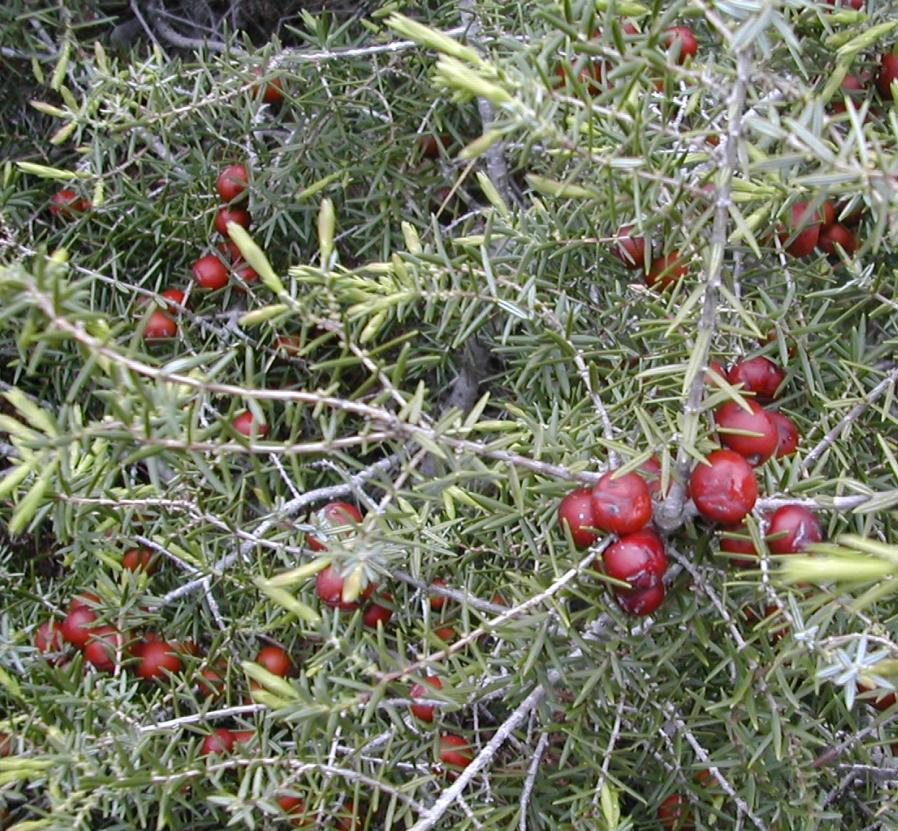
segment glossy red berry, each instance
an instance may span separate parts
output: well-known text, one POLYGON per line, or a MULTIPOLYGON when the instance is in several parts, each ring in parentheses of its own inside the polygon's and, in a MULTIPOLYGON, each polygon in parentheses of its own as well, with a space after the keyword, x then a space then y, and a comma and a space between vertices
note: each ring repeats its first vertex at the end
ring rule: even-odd
POLYGON ((696 465, 690 479, 690 493, 698 511, 707 519, 729 525, 737 524, 751 511, 758 497, 758 487, 754 472, 744 457, 731 450, 718 450, 710 453, 704 461, 696 465))
POLYGON ((715 413, 715 421, 721 443, 745 457, 750 464, 754 466, 761 464, 775 454, 779 439, 776 426, 764 409, 754 401, 746 399, 745 403, 752 412, 747 412, 742 405, 734 401, 728 401, 721 405, 715 413))
POLYGON ((94 593, 90 592, 83 592, 71 599, 66 610, 70 612, 78 608, 84 607, 92 609, 101 603, 100 597, 94 593))
POLYGON ((334 566, 328 566, 317 574, 316 581, 316 591, 323 602, 329 606, 345 611, 355 610, 359 606, 358 602, 344 602, 342 598, 344 583, 344 579, 334 566))
POLYGON ((447 644, 453 643, 458 637, 458 632, 453 626, 447 625, 433 630, 433 634, 441 641, 447 644))
MULTIPOLYGON (((610 577, 628 582, 632 588, 628 591, 643 590, 654 586, 663 581, 663 577, 667 569, 668 561, 663 541, 657 533, 650 529, 643 529, 622 537, 607 548, 602 559, 602 570, 610 577)), ((622 592, 627 591, 615 587, 615 591, 622 592)))
POLYGON ((689 27, 681 26, 676 26, 667 30, 662 37, 662 41, 669 49, 672 48, 676 51, 676 57, 675 59, 678 64, 683 64, 687 58, 695 55, 698 50, 698 42, 693 32, 689 27))
MULTIPOLYGON (((386 626, 390 621, 393 615, 393 609, 378 602, 371 602, 364 611, 362 619, 365 626, 376 629, 378 625, 386 626)), ((388 603, 392 603, 393 599, 392 595, 383 591, 379 597, 388 603)))
POLYGON ((812 253, 818 242, 821 226, 820 214, 813 214, 807 202, 801 201, 794 203, 791 208, 791 220, 789 228, 780 232, 780 239, 784 244, 788 242, 786 250, 790 255, 797 257, 805 256, 812 253))
POLYGON ((694 826, 687 800, 682 794, 675 793, 668 796, 660 805, 657 812, 658 820, 662 827, 671 831, 693 831, 694 826))
POLYGON ((132 548, 123 555, 122 562, 122 567, 133 572, 144 571, 148 574, 154 574, 158 569, 158 558, 154 552, 146 548, 132 548))
POLYGON ((626 268, 631 270, 641 268, 645 261, 646 243, 643 236, 632 236, 635 225, 625 225, 619 229, 611 248, 612 253, 619 258, 626 268))
POLYGON ((293 669, 291 660, 287 652, 282 648, 275 646, 265 646, 256 654, 255 662, 259 664, 273 674, 282 677, 286 677, 291 674, 293 669))
POLYGON ((177 324, 168 314, 161 310, 155 309, 150 315, 143 332, 143 338, 148 342, 153 342, 172 339, 177 335, 178 328, 177 324))
POLYGON ((450 768, 461 769, 465 768, 473 759, 473 750, 467 740, 460 736, 453 734, 445 734, 440 737, 440 751, 439 756, 441 761, 450 768))
POLYGON ((52 215, 59 218, 71 218, 78 214, 85 212, 91 208, 91 204, 89 200, 82 198, 74 189, 68 188, 64 188, 54 194, 51 198, 51 203, 49 209, 52 215))
POLYGON ((614 471, 610 471, 601 477, 592 490, 593 519, 596 527, 605 531, 621 535, 633 533, 644 527, 652 519, 652 505, 651 494, 645 480, 636 473, 632 472, 615 477, 614 471))
POLYGON ((846 256, 850 258, 856 252, 860 245, 858 237, 847 227, 837 222, 826 227, 821 231, 818 241, 818 248, 832 258, 838 259, 842 256, 837 246, 842 248, 846 256))
POLYGON ((598 538, 598 534, 591 529, 595 528, 592 504, 592 488, 579 488, 569 493, 561 500, 558 511, 559 523, 563 531, 566 526, 569 530, 574 544, 577 548, 585 548, 593 544, 598 538))
POLYGON ((201 670, 199 674, 199 679, 197 683, 197 695, 203 698, 214 697, 220 696, 224 689, 224 679, 219 671, 211 667, 206 667, 201 670))
POLYGON ((265 85, 262 98, 263 102, 267 104, 278 104, 282 102, 284 98, 283 85, 282 79, 278 78, 273 78, 265 85))
POLYGON ((777 554, 788 554, 802 552, 807 545, 820 542, 824 536, 821 524, 815 515, 805 507, 797 505, 787 505, 776 510, 771 518, 767 533, 767 543, 771 552, 777 554))
POLYGON ((251 215, 245 209, 224 207, 219 210, 215 219, 215 229, 223 236, 229 238, 228 223, 233 222, 247 229, 251 226, 251 215))
POLYGON ((78 647, 83 647, 90 638, 94 623, 97 619, 97 613, 86 605, 79 605, 68 612, 61 625, 61 632, 66 641, 78 647))
MULTIPOLYGON (((441 690, 443 686, 441 680, 437 675, 425 676, 423 683, 415 683, 411 688, 409 694, 411 699, 430 698, 432 690, 441 690)), ((410 708, 413 715, 417 718, 425 722, 429 723, 433 722, 436 709, 436 705, 426 704, 413 704, 410 708)))
POLYGON ((236 431, 247 437, 256 437, 264 439, 269 433, 270 428, 267 424, 256 420, 251 412, 248 410, 241 413, 233 419, 232 426, 236 431))
POLYGON ((194 263, 192 270, 194 278, 198 286, 204 289, 215 290, 223 288, 228 282, 228 269, 220 259, 214 255, 210 254, 201 258, 194 263))
MULTIPOLYGON (((449 598, 446 595, 438 593, 431 593, 429 600, 430 609, 437 611, 441 610, 446 604, 449 598)), ((437 578, 431 582, 431 586, 435 586, 438 588, 445 588, 447 585, 446 581, 442 578, 437 578)))
POLYGON ((61 652, 65 647, 65 639, 63 633, 61 624, 53 620, 49 620, 42 623, 35 632, 34 641, 36 647, 40 653, 54 653, 61 652))
POLYGON ((281 795, 276 798, 277 805, 290 817, 290 824, 295 827, 302 827, 307 826, 315 821, 313 813, 307 814, 304 799, 289 795, 281 795))
MULTIPOLYGON (((356 506, 346 502, 339 501, 326 504, 315 516, 316 524, 324 530, 333 530, 341 527, 354 525, 362 521, 362 514, 356 506)), ((310 534, 307 539, 308 546, 314 551, 322 551, 327 549, 326 538, 320 538, 310 534)))
POLYGON ((646 276, 646 282, 649 287, 661 290, 675 283, 688 273, 688 266, 685 260, 681 258, 680 252, 676 250, 654 259, 646 276))
POLYGON ((205 737, 202 743, 201 754, 206 755, 225 753, 232 751, 236 741, 236 736, 234 732, 226 728, 217 728, 210 734, 205 737))
POLYGON ((643 616, 649 615, 658 609, 663 602, 666 595, 664 583, 662 582, 648 588, 635 591, 615 591, 615 597, 618 603, 624 611, 632 615, 643 616))
POLYGON ((176 288, 169 288, 164 290, 160 294, 160 296, 168 300, 172 301, 168 306, 169 311, 173 313, 178 313, 181 307, 185 306, 186 293, 176 288))
POLYGON ((727 379, 730 384, 737 387, 741 386, 741 392, 753 392, 759 402, 765 403, 774 399, 786 376, 785 370, 769 359, 763 356, 756 357, 739 361, 731 367, 727 375, 727 379))
POLYGON ((777 430, 778 441, 775 457, 782 458, 794 454, 797 450, 799 442, 799 435, 797 427, 790 417, 778 412, 769 412, 767 413, 777 430))
POLYGON ((898 78, 898 56, 893 52, 889 52, 882 55, 881 59, 879 72, 877 76, 876 83, 877 88, 881 96, 887 100, 892 100, 891 84, 898 78))
POLYGON ((249 286, 259 280, 259 275, 250 265, 239 262, 234 264, 234 270, 237 277, 249 286))
POLYGON ((124 641, 124 635, 113 626, 104 624, 92 628, 89 632, 88 638, 83 647, 83 653, 86 661, 93 665, 97 670, 109 672, 115 670, 117 654, 121 651, 124 641))
POLYGON ((247 188, 248 180, 248 173, 246 167, 242 164, 232 164, 223 168, 218 177, 217 182, 217 189, 223 201, 227 202, 231 202, 244 195, 247 188))
POLYGON ((136 665, 135 672, 137 676, 146 680, 167 678, 169 674, 178 673, 184 667, 174 645, 162 640, 152 640, 142 643, 138 656, 140 660, 136 665))
POLYGON ((746 525, 743 523, 732 528, 722 530, 720 537, 720 548, 723 552, 742 555, 750 555, 751 559, 740 557, 728 558, 730 563, 737 568, 750 568, 757 564, 758 553, 746 525))

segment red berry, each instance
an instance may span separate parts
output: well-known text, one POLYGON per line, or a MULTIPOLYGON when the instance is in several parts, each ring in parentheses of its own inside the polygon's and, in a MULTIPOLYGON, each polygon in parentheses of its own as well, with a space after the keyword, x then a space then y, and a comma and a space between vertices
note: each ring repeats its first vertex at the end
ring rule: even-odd
POLYGON ((172 301, 168 306, 169 311, 176 313, 180 311, 179 306, 185 306, 186 294, 179 289, 173 288, 169 288, 161 292, 160 296, 172 301))
POLYGON ((61 632, 66 641, 78 647, 83 647, 90 637, 93 630, 92 624, 97 620, 97 615, 94 610, 84 605, 80 605, 70 610, 61 625, 61 632))
POLYGON ((825 227, 834 223, 836 219, 835 206, 831 200, 824 200, 820 208, 819 214, 821 218, 822 224, 825 227))
POLYGON ((754 392, 757 400, 763 403, 768 402, 774 399, 786 376, 785 370, 769 359, 763 356, 758 356, 753 358, 741 360, 732 366, 727 374, 727 379, 730 384, 737 387, 741 384, 742 392, 754 392))
POLYGON ((357 609, 359 605, 357 602, 344 602, 342 598, 344 579, 336 569, 331 565, 319 572, 316 579, 316 589, 319 596, 324 603, 332 607, 345 611, 349 611, 357 609))
POLYGON ((359 813, 357 813, 354 803, 350 800, 345 805, 336 819, 336 827, 337 831, 359 831, 363 819, 359 813))
POLYGON ((235 262, 242 259, 242 253, 236 243, 229 239, 226 239, 218 244, 217 248, 228 259, 235 262))
POLYGON ((234 732, 225 728, 217 728, 210 734, 205 737, 202 743, 201 750, 201 754, 206 755, 224 753, 230 752, 233 748, 236 740, 236 736, 234 732))
POLYGON ((745 400, 752 412, 748 412, 736 401, 727 401, 716 410, 715 419, 721 443, 743 456, 754 466, 763 463, 775 453, 779 437, 776 426, 762 407, 752 400, 745 400), (753 435, 744 435, 742 431, 748 432, 753 435))
POLYGON ((177 673, 181 671, 183 664, 173 645, 161 640, 145 641, 141 645, 139 655, 140 659, 135 671, 138 677, 145 679, 164 679, 171 673, 177 673))
MULTIPOLYGON (((856 76, 848 73, 843 80, 840 89, 843 94, 842 98, 848 98, 855 102, 856 107, 863 95, 856 94, 865 92, 865 87, 862 81, 856 76)), ((843 113, 847 111, 847 106, 842 99, 831 103, 831 110, 835 113, 843 113)), ((824 215, 824 225, 831 224, 835 219, 835 215, 830 218, 824 215)))
POLYGON ((76 191, 70 188, 64 188, 56 193, 51 197, 50 212, 53 216, 60 218, 70 218, 75 216, 76 214, 88 211, 91 207, 90 201, 80 197, 76 191))
POLYGON ((314 821, 312 814, 307 814, 304 800, 298 797, 287 795, 282 795, 276 798, 277 804, 284 812, 290 816, 290 824, 295 827, 303 827, 308 825, 314 821))
MULTIPOLYGON (((441 610, 446 604, 449 599, 446 595, 436 593, 432 593, 429 599, 430 608, 433 610, 441 610)), ((432 581, 431 586, 435 586, 438 588, 444 588, 448 585, 445 580, 441 578, 438 578, 432 581)))
POLYGON ((283 89, 283 81, 279 78, 273 78, 265 86, 262 99, 265 104, 278 104, 282 102, 284 98, 283 89))
POLYGON ((283 677, 289 676, 292 672, 292 662, 287 652, 282 648, 275 646, 266 646, 259 651, 255 659, 256 663, 261 665, 270 672, 275 675, 283 677))
POLYGON ((104 624, 93 628, 89 632, 87 641, 83 647, 83 653, 86 661, 93 665, 98 671, 113 671, 115 667, 116 656, 123 646, 124 640, 123 634, 113 626, 104 624))
POLYGON ((646 282, 649 287, 661 290, 673 284, 688 273, 688 266, 685 261, 680 258, 680 252, 675 250, 667 254, 654 259, 649 270, 646 274, 646 282))
POLYGON ((631 233, 636 226, 627 224, 619 229, 611 249, 612 253, 619 258, 625 267, 632 270, 643 266, 645 260, 646 244, 643 236, 632 236, 631 233))
POLYGON ((70 600, 67 609, 70 612, 78 608, 86 608, 93 609, 95 605, 98 605, 102 602, 99 596, 91 592, 83 592, 70 600))
POLYGON ((452 626, 447 625, 435 629, 433 633, 437 638, 447 644, 451 644, 457 639, 458 635, 456 629, 452 626))
POLYGON ((631 586, 630 590, 614 588, 617 592, 628 593, 653 587, 662 581, 668 565, 668 561, 663 542, 659 535, 651 529, 643 529, 622 537, 605 550, 602 560, 602 568, 605 574, 616 579, 628 582, 631 586))
POLYGON ((61 624, 53 620, 48 620, 41 624, 36 631, 34 637, 34 642, 37 649, 41 653, 61 652, 65 647, 65 639, 63 633, 61 624))
POLYGON ((799 434, 796 426, 790 418, 779 412, 768 412, 768 415, 776 428, 778 439, 776 454, 776 458, 782 458, 795 453, 797 449, 799 441, 799 434))
MULTIPOLYGON (((376 602, 372 602, 365 610, 362 618, 364 625, 376 629, 379 624, 385 626, 389 623, 393 615, 393 609, 376 602)), ((387 602, 392 603, 393 599, 392 595, 386 592, 381 592, 381 598, 387 602)))
MULTIPOLYGON (((424 677, 424 683, 415 683, 411 688, 409 694, 411 699, 430 698, 430 693, 432 689, 440 690, 443 686, 441 681, 438 676, 433 675, 424 677)), ((436 705, 426 704, 413 704, 410 709, 412 713, 416 718, 429 723, 433 722, 436 709, 436 705)))
POLYGON ((219 210, 215 219, 215 229, 223 236, 229 238, 227 226, 229 222, 233 222, 247 229, 251 226, 251 217, 248 211, 240 208, 230 208, 224 207, 219 210))
POLYGON ((841 0, 840 5, 845 6, 857 11, 861 10, 863 7, 864 0, 841 0))
POLYGON ((893 51, 882 55, 880 63, 880 69, 876 81, 876 85, 882 97, 888 100, 892 100, 891 83, 898 78, 898 56, 893 51))
POLYGON ((780 231, 780 239, 784 244, 791 239, 785 250, 794 257, 806 256, 812 253, 817 244, 821 227, 819 214, 812 215, 807 202, 801 201, 794 203, 791 208, 791 223, 788 230, 780 231))
MULTIPOLYGON (((329 530, 345 526, 353 525, 362 521, 362 514, 355 506, 349 503, 339 501, 326 504, 316 515, 317 525, 324 530, 329 530)), ((326 539, 319 538, 310 534, 307 539, 308 546, 314 551, 322 551, 327 549, 326 539)))
POLYGON ((242 164, 233 164, 225 167, 220 173, 217 180, 217 189, 222 199, 226 202, 231 202, 244 195, 247 187, 248 179, 248 173, 246 167, 242 164))
POLYGON ((652 505, 651 494, 645 480, 634 472, 615 477, 612 470, 601 477, 592 490, 592 504, 595 526, 603 530, 621 535, 637 531, 645 526, 652 518, 652 505))
POLYGON ((641 464, 638 469, 639 473, 646 482, 650 493, 653 498, 659 496, 661 492, 662 482, 662 467, 659 458, 654 455, 641 464))
POLYGON ((197 685, 197 694, 201 697, 217 697, 222 693, 224 688, 222 675, 215 669, 210 667, 206 667, 199 672, 200 678, 197 685))
POLYGON ((460 736, 453 734, 445 734, 440 737, 440 751, 439 756, 441 761, 448 766, 452 768, 465 768, 473 759, 473 750, 467 740, 460 736))
POLYGON ((743 555, 750 555, 754 559, 736 558, 730 558, 730 562, 737 568, 750 568, 756 564, 758 552, 746 526, 742 523, 736 527, 722 530, 720 537, 720 549, 724 552, 743 555))
POLYGON ((151 313, 143 332, 143 337, 146 341, 151 342, 170 339, 176 337, 178 328, 177 323, 167 314, 161 310, 157 309, 151 313))
POLYGON ((238 263, 234 265, 235 273, 240 280, 249 285, 257 281, 259 277, 258 273, 250 266, 246 264, 238 263))
POLYGON ((691 814, 686 799, 682 794, 674 793, 667 797, 659 806, 657 814, 659 822, 664 828, 673 831, 693 831, 694 827, 691 814))
POLYGON ((435 158, 439 157, 441 149, 446 148, 451 144, 451 136, 447 135, 440 135, 430 134, 428 135, 422 135, 418 137, 418 145, 421 150, 424 157, 429 158, 435 158))
POLYGON ((863 698, 866 703, 881 711, 887 710, 896 703, 896 693, 879 689, 873 683, 866 679, 859 679, 857 682, 857 688, 860 693, 868 693, 876 691, 877 695, 863 698))
POLYGON ((706 384, 719 384, 711 374, 712 371, 722 379, 727 379, 727 374, 719 360, 713 359, 709 362, 705 375, 704 380, 706 384))
POLYGON ((148 574, 154 574, 158 569, 158 559, 153 551, 146 548, 133 548, 126 552, 122 559, 122 567, 133 572, 144 571, 148 574))
POLYGON ((192 270, 197 285, 204 289, 216 290, 228 285, 228 269, 216 255, 209 254, 201 258, 194 263, 192 270))
POLYGON ((662 37, 664 43, 670 48, 674 48, 677 52, 676 63, 683 64, 687 58, 696 55, 698 48, 698 42, 690 28, 683 26, 676 26, 667 30, 662 37))
POLYGON ((821 231, 818 241, 818 248, 832 258, 838 259, 841 255, 837 248, 839 245, 844 251, 846 256, 851 257, 860 245, 858 237, 847 227, 837 222, 828 226, 821 231))
POLYGON ((256 437, 264 439, 268 434, 270 429, 268 425, 262 422, 256 421, 252 413, 247 410, 236 416, 232 422, 232 427, 238 432, 247 437, 256 437))
POLYGON ((14 737, 9 734, 4 732, 0 732, 0 757, 8 757, 12 755, 14 751, 13 745, 14 743, 14 737))
POLYGON ((707 519, 729 525, 737 524, 753 508, 758 496, 758 487, 754 472, 749 464, 742 456, 731 450, 718 450, 710 453, 705 460, 694 468, 690 480, 690 492, 698 511, 707 519))
POLYGON ((789 505, 777 509, 771 519, 767 534, 768 546, 772 553, 779 554, 787 554, 798 553, 804 550, 807 545, 820 542, 823 537, 822 527, 818 519, 811 511, 804 507, 796 505, 789 505))
POLYGON ((598 538, 598 534, 591 529, 595 527, 592 504, 592 488, 579 488, 567 494, 562 500, 558 508, 559 523, 564 531, 565 526, 569 528, 572 540, 577 548, 585 548, 593 544, 598 538))
POLYGON ((648 588, 636 591, 615 591, 615 597, 618 603, 625 612, 639 616, 645 616, 651 614, 659 608, 665 597, 665 588, 663 582, 648 588))

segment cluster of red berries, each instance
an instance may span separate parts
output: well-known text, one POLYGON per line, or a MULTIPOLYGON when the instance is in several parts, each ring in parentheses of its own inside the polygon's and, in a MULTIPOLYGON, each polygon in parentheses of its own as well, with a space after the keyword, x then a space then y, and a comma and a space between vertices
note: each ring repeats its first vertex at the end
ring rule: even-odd
POLYGON ((792 203, 789 227, 779 229, 779 236, 789 254, 795 257, 809 256, 818 248, 831 260, 838 260, 840 256, 839 247, 843 250, 847 256, 852 256, 860 246, 860 241, 856 233, 856 229, 862 218, 862 211, 846 212, 846 205, 835 206, 827 199, 814 214, 806 201, 792 203))
POLYGON ((636 226, 626 224, 618 230, 611 251, 630 270, 642 269, 648 286, 662 290, 684 276, 688 271, 688 265, 677 249, 655 257, 648 248, 644 237, 632 234, 636 226))
MULTIPOLYGON (((894 100, 891 87, 893 81, 898 80, 898 55, 893 50, 881 55, 878 70, 874 79, 869 73, 864 72, 859 75, 849 73, 844 76, 840 89, 841 93, 851 99, 857 101, 865 96, 873 80, 873 84, 882 99, 887 102, 894 100)), ((830 105, 830 110, 835 113, 845 113, 848 106, 841 100, 830 105)))

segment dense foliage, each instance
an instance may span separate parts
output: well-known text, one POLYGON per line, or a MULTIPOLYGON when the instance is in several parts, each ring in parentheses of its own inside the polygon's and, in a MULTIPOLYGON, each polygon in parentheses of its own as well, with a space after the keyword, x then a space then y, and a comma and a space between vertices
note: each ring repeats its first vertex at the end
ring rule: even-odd
POLYGON ((727 2, 527 4, 485 0, 269 8, 270 4, 65 3, 37 10, 22 0, 1 10, 5 88, 0 223, 0 452, 0 581, 0 822, 22 829, 289 827, 455 829, 898 828, 894 756, 898 468, 896 203, 898 114, 891 97, 898 10, 891 3, 727 2), (567 506, 590 523, 559 526, 561 499, 615 468, 650 479, 657 535, 645 530, 647 503, 629 527, 591 491, 567 506), (719 510, 720 480, 692 469, 724 442, 721 458, 755 462, 759 500, 745 490, 719 510), (615 548, 603 530, 641 533, 642 549, 615 548), (752 510, 737 533, 709 521, 752 510))

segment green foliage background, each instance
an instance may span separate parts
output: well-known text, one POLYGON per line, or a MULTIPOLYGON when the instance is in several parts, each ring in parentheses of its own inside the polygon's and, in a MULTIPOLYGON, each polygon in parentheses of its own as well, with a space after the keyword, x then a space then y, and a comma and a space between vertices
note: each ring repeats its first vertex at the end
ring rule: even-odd
POLYGON ((220 27, 209 50, 183 49, 158 32, 123 49, 109 38, 126 10, 117 5, 8 3, 2 14, 4 71, 0 302, 4 444, 0 714, 12 754, 0 760, 0 794, 9 824, 20 829, 290 827, 275 799, 294 792, 331 828, 351 800, 360 828, 418 828, 452 782, 435 764, 440 733, 460 733, 487 762, 436 820, 434 828, 657 829, 657 808, 672 792, 685 795, 697 828, 896 828, 893 707, 880 713, 853 695, 861 673, 887 687, 894 667, 896 450, 895 107, 872 94, 834 114, 844 73, 874 73, 898 26, 895 5, 868 0, 862 13, 803 1, 519 4, 482 0, 468 3, 396 3, 297 14, 266 44, 220 27), (708 412, 736 393, 716 376, 701 390, 706 364, 762 353, 789 371, 779 406, 802 432, 800 453, 758 469, 764 498, 813 500, 832 544, 819 585, 790 587, 766 552, 758 570, 736 570, 719 551, 715 531, 682 508, 684 472, 716 444, 708 412), (648 621, 625 616, 595 570, 556 528, 557 500, 616 461, 633 468, 655 454, 663 464, 671 567, 667 601, 648 621), (85 589, 101 596, 103 617, 132 633, 148 628, 203 650, 171 684, 141 685, 126 668, 109 676, 83 670, 80 656, 55 667, 32 647, 34 629, 85 589), (216 172, 234 160, 251 166, 252 235, 279 279, 208 294, 191 287, 175 341, 150 347, 140 335, 162 289, 190 285, 190 264, 215 248, 216 172), (393 622, 379 631, 318 604, 313 573, 325 563, 304 544, 317 507, 339 494, 368 513, 358 536, 334 544, 330 557, 392 594, 393 622), (796 200, 829 198, 866 211, 854 259, 789 258, 774 232, 796 200), (660 253, 681 251, 691 269, 672 289, 655 293, 609 252, 615 229, 634 220, 660 253), (285 646, 300 671, 256 706, 208 717, 206 710, 244 705, 249 684, 243 667, 266 642, 285 646), (443 678, 442 707, 433 728, 408 716, 408 686, 429 670, 443 678), (201 739, 219 724, 257 732, 228 757, 201 757, 201 739), (48 214, 50 195, 65 183, 93 201, 92 210, 63 221, 48 214), (151 578, 122 570, 120 556, 135 544, 156 547, 165 565, 151 578), (207 665, 228 667, 225 702, 197 700, 196 672, 207 665), (691 25, 701 47, 682 67, 661 36, 673 24, 691 25), (229 423, 246 406, 271 427, 268 439, 246 440, 229 423), (607 61, 600 90, 569 79, 595 59, 607 61), (257 73, 283 81, 283 104, 262 104, 257 73), (426 586, 442 577, 455 592, 442 610, 432 610, 426 586), (393 11, 456 37, 469 51, 391 16, 393 11), (437 159, 424 156, 421 136, 447 137, 437 159), (449 623, 463 639, 449 649, 434 631, 449 623), (298 356, 277 349, 284 334, 302 339, 298 356), (639 35, 622 32, 623 14, 638 24, 639 35))

